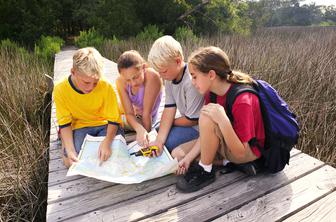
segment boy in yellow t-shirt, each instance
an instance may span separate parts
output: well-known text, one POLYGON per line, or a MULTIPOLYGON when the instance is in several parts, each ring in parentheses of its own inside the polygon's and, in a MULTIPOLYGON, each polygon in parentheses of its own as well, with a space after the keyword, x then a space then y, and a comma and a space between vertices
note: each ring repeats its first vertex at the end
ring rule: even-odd
POLYGON ((122 130, 120 127, 121 119, 116 95, 111 85, 102 78, 103 62, 102 57, 96 49, 89 47, 77 50, 73 57, 73 66, 71 69, 71 75, 55 85, 53 95, 56 106, 56 116, 60 129, 60 133, 62 141, 63 158, 65 166, 69 167, 74 162, 78 161, 77 156, 81 148, 84 139, 87 134, 94 136, 106 136, 100 145, 98 155, 102 162, 107 160, 111 155, 111 143, 116 134, 122 134, 122 130))

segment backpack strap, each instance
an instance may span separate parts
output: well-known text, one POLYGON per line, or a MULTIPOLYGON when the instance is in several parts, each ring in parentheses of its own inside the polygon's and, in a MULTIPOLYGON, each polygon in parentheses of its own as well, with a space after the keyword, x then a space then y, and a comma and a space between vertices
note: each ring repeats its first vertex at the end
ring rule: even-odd
POLYGON ((211 92, 210 93, 210 102, 213 103, 217 103, 217 95, 215 93, 211 92))
POLYGON ((258 96, 259 98, 257 90, 253 87, 253 85, 248 84, 244 84, 234 83, 230 90, 229 91, 226 98, 226 111, 227 115, 231 122, 234 120, 232 112, 232 108, 236 98, 241 94, 245 92, 249 92, 254 94, 258 96))

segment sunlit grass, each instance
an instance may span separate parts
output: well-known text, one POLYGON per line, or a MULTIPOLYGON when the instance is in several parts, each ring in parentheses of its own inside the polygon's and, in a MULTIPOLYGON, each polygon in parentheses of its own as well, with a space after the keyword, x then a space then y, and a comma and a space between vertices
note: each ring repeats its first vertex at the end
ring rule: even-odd
POLYGON ((45 217, 48 167, 47 169, 47 122, 43 119, 44 113, 51 112, 45 107, 44 100, 47 90, 47 85, 44 77, 44 73, 51 73, 51 65, 41 61, 29 53, 20 51, 13 48, 1 48, 0 53, 0 146, 0 221, 40 221, 45 217))

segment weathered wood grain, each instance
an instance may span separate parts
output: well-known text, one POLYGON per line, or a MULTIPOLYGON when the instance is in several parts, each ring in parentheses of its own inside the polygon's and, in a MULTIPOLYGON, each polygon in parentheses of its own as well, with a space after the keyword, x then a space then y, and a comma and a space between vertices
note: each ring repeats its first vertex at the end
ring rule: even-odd
MULTIPOLYGON (((309 206, 303 209, 297 213, 283 221, 286 222, 313 222, 311 221, 320 222, 320 221, 327 222, 332 222, 336 221, 336 191, 335 191, 330 194, 326 196, 309 206)), ((334 180, 334 184, 336 183, 334 180)), ((308 196, 311 194, 307 195, 308 196)))
POLYGON ((285 185, 322 166, 324 163, 304 154, 295 155, 291 160, 290 165, 286 167, 284 171, 275 175, 265 175, 261 174, 254 177, 250 177, 242 179, 233 184, 214 191, 183 204, 180 204, 169 209, 165 212, 152 217, 148 217, 147 221, 165 221, 178 219, 180 221, 201 221, 210 220, 214 218, 218 215, 224 214, 253 200, 285 185))
MULTIPOLYGON (((329 165, 315 171, 291 183, 286 186, 271 193, 261 197, 245 205, 239 209, 229 213, 216 220, 217 222, 222 221, 269 221, 271 217, 273 220, 280 221, 297 211, 313 202, 326 194, 327 194, 336 189, 336 169, 332 168, 329 165)), ((332 205, 335 207, 336 203, 332 205)))
MULTIPOLYGON (((171 185, 168 189, 154 195, 150 194, 145 195, 140 199, 135 199, 130 202, 127 202, 106 208, 103 208, 95 212, 97 213, 105 218, 113 218, 113 221, 121 221, 134 220, 142 218, 150 218, 147 220, 154 220, 162 217, 166 220, 172 219, 169 217, 165 217, 165 213, 161 214, 161 212, 165 212, 185 204, 198 198, 204 197, 203 202, 196 202, 201 207, 212 202, 209 195, 214 192, 230 187, 228 190, 247 185, 249 180, 246 175, 237 172, 230 174, 218 176, 216 182, 196 192, 187 194, 181 193, 177 191, 175 185, 171 185), (155 217, 150 216, 160 214, 159 216, 155 217), (133 211, 130 213, 129 209, 133 211)), ((311 160, 308 155, 300 154, 293 157, 287 171, 295 171, 296 174, 300 175, 308 170, 312 170, 312 168, 317 167, 313 164, 308 164, 303 168, 303 164, 307 159, 311 160), (297 169, 293 170, 293 168, 297 169)), ((75 218, 80 220, 86 216, 86 215, 81 216, 83 217, 75 218)), ((258 178, 254 178, 254 177, 249 179, 254 181, 258 178)), ((191 207, 185 211, 193 211, 191 207)), ((315 162, 318 164, 324 164, 320 162, 315 162)), ((241 189, 243 192, 245 189, 241 189)))
POLYGON ((48 208, 52 209, 48 215, 48 220, 53 221, 57 221, 66 219, 74 216, 83 214, 89 211, 93 211, 98 209, 102 207, 106 207, 129 200, 131 201, 137 197, 141 198, 142 195, 147 194, 156 193, 162 189, 166 190, 170 185, 175 183, 176 179, 173 175, 164 177, 144 182, 140 184, 134 184, 128 185, 120 184, 96 190, 90 193, 86 192, 79 196, 76 196, 70 199, 67 199, 63 201, 59 201, 48 205, 48 208))
POLYGON ((60 184, 68 181, 72 181, 81 178, 83 178, 83 176, 78 175, 66 177, 68 176, 66 176, 68 169, 65 168, 65 169, 57 171, 51 172, 49 172, 48 183, 48 187, 60 184))
POLYGON ((88 193, 95 191, 100 190, 104 188, 116 185, 116 184, 87 177, 82 177, 82 178, 71 181, 69 181, 48 187, 48 204, 53 204, 51 203, 59 202, 75 197, 82 195, 86 195, 88 193))

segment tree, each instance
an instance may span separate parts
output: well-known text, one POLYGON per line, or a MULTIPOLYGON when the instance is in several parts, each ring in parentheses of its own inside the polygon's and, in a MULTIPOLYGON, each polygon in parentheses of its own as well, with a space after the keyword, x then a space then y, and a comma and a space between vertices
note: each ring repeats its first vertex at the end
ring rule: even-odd
POLYGON ((111 37, 115 36, 118 37, 122 37, 135 36, 141 29, 143 25, 142 21, 138 17, 136 11, 137 0, 127 0, 122 1, 114 0, 100 0, 96 9, 97 10, 93 10, 92 16, 90 20, 90 24, 96 28, 102 34, 107 37, 111 37))

